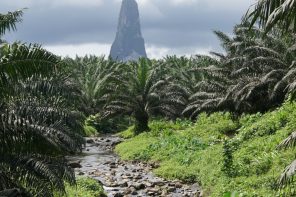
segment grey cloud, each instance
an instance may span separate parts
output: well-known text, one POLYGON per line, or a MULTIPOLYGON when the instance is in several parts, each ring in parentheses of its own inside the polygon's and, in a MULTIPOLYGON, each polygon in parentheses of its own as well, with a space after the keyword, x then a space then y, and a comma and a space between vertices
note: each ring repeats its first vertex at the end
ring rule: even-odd
MULTIPOLYGON (((234 2, 234 0, 224 0, 214 1, 220 2, 215 9, 209 5, 208 0, 201 0, 196 3, 189 5, 180 6, 170 5, 170 1, 150 0, 147 6, 144 4, 140 6, 142 30, 146 43, 150 45, 172 48, 184 49, 185 48, 218 47, 219 43, 211 31, 218 29, 231 34, 233 25, 239 22, 241 18, 251 4, 253 0, 246 0, 237 8, 237 3, 233 5, 229 2, 234 2), (223 5, 228 3, 230 5, 223 5)), ((47 45, 53 45, 89 43, 111 43, 115 36, 120 5, 113 0, 105 0, 101 6, 67 6, 63 5, 49 6, 50 0, 43 0, 38 3, 31 3, 39 1, 29 0, 29 9, 25 11, 23 23, 18 26, 18 31, 4 37, 9 41, 16 40, 21 40, 27 42, 35 42, 47 45)), ((22 7, 27 7, 25 1, 16 0, 23 3, 8 3, 12 0, 2 0, 4 6, 1 6, 0 12, 18 9, 22 7)))

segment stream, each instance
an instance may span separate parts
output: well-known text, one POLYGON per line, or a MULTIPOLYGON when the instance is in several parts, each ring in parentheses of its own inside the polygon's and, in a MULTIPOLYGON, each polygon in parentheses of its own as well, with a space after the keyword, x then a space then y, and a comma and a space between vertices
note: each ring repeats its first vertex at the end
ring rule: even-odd
POLYGON ((189 197, 202 196, 200 188, 198 184, 185 184, 178 180, 170 181, 164 179, 156 176, 151 171, 158 166, 154 163, 150 164, 142 162, 129 162, 121 161, 119 157, 112 151, 115 145, 122 141, 119 137, 112 135, 107 135, 102 137, 92 138, 86 138, 87 143, 82 154, 74 156, 68 157, 69 165, 75 168, 75 173, 80 176, 88 176, 101 182, 108 197, 139 196, 155 196, 178 197, 189 197))

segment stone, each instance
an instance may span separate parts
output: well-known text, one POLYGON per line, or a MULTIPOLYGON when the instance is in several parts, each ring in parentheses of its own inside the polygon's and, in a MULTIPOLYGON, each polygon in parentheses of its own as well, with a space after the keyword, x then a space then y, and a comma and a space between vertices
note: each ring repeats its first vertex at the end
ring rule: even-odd
POLYGON ((166 197, 168 195, 167 191, 163 190, 165 191, 162 191, 161 196, 166 197))
POLYGON ((167 191, 169 192, 173 192, 177 189, 174 187, 168 187, 167 191))
POLYGON ((190 189, 194 191, 195 190, 200 190, 200 188, 199 184, 195 183, 196 184, 191 185, 190 189))
POLYGON ((95 143, 93 139, 87 139, 86 142, 87 143, 91 144, 95 143))
POLYGON ((146 184, 140 183, 136 184, 135 183, 134 188, 137 190, 145 189, 146 186, 144 185, 146 184))
POLYGON ((151 164, 152 169, 153 168, 157 168, 161 166, 159 164, 154 162, 154 163, 151 164))
POLYGON ((160 189, 154 188, 148 188, 147 191, 148 195, 151 195, 149 193, 153 194, 154 195, 159 195, 161 193, 160 189))
MULTIPOLYGON (((125 195, 131 194, 133 192, 131 188, 127 188, 124 192, 124 196, 125 195)), ((134 194, 132 194, 132 195, 133 195, 134 194)))
POLYGON ((132 179, 132 177, 130 176, 122 175, 121 178, 124 179, 132 179))
POLYGON ((132 191, 131 195, 138 195, 138 193, 135 189, 134 191, 132 191))
POLYGON ((169 185, 167 186, 171 186, 174 187, 175 185, 176 184, 171 182, 167 184, 169 185))
POLYGON ((78 172, 78 175, 81 176, 85 174, 84 172, 78 172))
POLYGON ((134 179, 142 179, 142 176, 140 174, 136 174, 134 177, 134 179))
POLYGON ((121 197, 125 196, 121 193, 118 193, 114 194, 114 197, 121 197))
POLYGON ((164 186, 165 184, 165 182, 157 180, 152 180, 154 181, 151 181, 152 186, 164 186))
POLYGON ((150 192, 150 191, 146 193, 150 196, 154 196, 156 194, 154 192, 150 192))
POLYGON ((142 36, 141 30, 139 13, 138 8, 137 2, 134 0, 123 0, 122 3, 117 30, 116 38, 112 45, 110 53, 110 57, 115 60, 122 61, 138 60, 141 57, 147 57, 146 53, 144 40, 142 36))
POLYGON ((183 186, 180 182, 176 182, 175 187, 178 188, 182 188, 183 186))
POLYGON ((105 165, 113 163, 110 161, 106 161, 104 164, 105 165))
POLYGON ((153 184, 149 182, 145 182, 146 187, 154 187, 154 185, 153 184))
POLYGON ((110 166, 108 167, 112 168, 116 168, 118 167, 114 164, 110 164, 110 166))
POLYGON ((117 184, 121 187, 128 187, 128 183, 125 181, 117 184))
POLYGON ((72 168, 81 168, 82 167, 80 163, 80 161, 72 161, 74 162, 70 162, 68 165, 72 168))

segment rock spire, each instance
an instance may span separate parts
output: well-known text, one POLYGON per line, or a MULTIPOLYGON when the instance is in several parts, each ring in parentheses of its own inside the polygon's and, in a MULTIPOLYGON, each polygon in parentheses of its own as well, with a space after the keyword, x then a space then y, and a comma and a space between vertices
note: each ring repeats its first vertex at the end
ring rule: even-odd
POLYGON ((146 53, 144 40, 142 36, 141 30, 139 13, 138 8, 137 2, 134 0, 123 0, 122 3, 119 19, 116 37, 112 45, 110 53, 110 57, 115 60, 124 61, 136 60, 140 57, 147 57, 146 53))

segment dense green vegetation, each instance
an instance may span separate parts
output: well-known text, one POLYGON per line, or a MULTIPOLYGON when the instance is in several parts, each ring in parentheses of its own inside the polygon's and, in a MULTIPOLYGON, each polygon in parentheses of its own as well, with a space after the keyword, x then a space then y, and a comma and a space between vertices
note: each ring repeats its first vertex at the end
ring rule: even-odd
POLYGON ((45 50, 37 44, 7 43, 1 38, 7 32, 16 30, 16 24, 21 21, 22 11, 0 14, 0 196, 8 196, 15 192, 24 196, 87 195, 101 195, 102 188, 93 180, 85 179, 76 181, 74 171, 67 164, 65 155, 79 153, 84 143, 83 136, 87 136, 127 129, 120 134, 129 140, 117 146, 116 150, 123 159, 157 161, 162 165, 154 173, 167 178, 200 183, 206 196, 226 196, 233 192, 243 196, 288 196, 295 195, 294 178, 296 163, 294 149, 296 140, 295 127, 296 109, 295 96, 296 80, 295 0, 260 0, 239 24, 235 26, 231 37, 220 31, 214 31, 224 49, 223 53, 212 52, 210 56, 195 55, 189 58, 172 56, 159 60, 139 59, 138 61, 118 62, 102 57, 89 56, 72 59, 59 57, 45 50), (253 25, 259 20, 259 27, 253 25), (76 182, 78 190, 74 191, 76 182))
POLYGON ((78 178, 77 180, 77 184, 76 186, 72 186, 68 184, 66 186, 66 191, 68 196, 72 197, 106 197, 106 194, 105 194, 102 186, 95 180, 88 178, 78 178))
POLYGON ((160 167, 154 170, 156 174, 169 179, 179 179, 191 182, 199 182, 202 186, 205 196, 223 196, 224 193, 236 191, 241 196, 274 196, 286 194, 289 196, 294 195, 288 190, 278 190, 277 185, 283 169, 293 160, 295 154, 294 150, 289 148, 285 150, 279 149, 278 145, 295 130, 296 106, 296 102, 287 102, 281 107, 271 112, 263 114, 259 113, 252 115, 245 115, 234 121, 229 113, 223 113, 219 112, 208 115, 204 113, 200 114, 195 124, 187 121, 152 121, 150 125, 151 131, 132 137, 130 130, 127 130, 121 133, 122 136, 132 138, 116 146, 116 151, 123 159, 132 160, 141 160, 156 161, 160 162, 160 167))
MULTIPOLYGON (((32 44, 28 45, 20 43, 8 44, 2 42, 0 50, 0 142, 0 196, 9 196, 13 193, 21 193, 22 196, 52 196, 54 192, 65 193, 65 189, 64 180, 71 184, 75 184, 75 178, 73 170, 67 165, 64 155, 80 151, 84 140, 81 136, 82 130, 80 124, 83 117, 68 98, 75 98, 74 92, 75 86, 71 81, 60 69, 62 65, 61 59, 53 54, 43 49, 38 45, 32 44)), ((6 30, 15 30, 16 22, 21 20, 22 11, 17 11, 6 15, 0 15, 0 37, 4 34, 6 30)))

